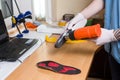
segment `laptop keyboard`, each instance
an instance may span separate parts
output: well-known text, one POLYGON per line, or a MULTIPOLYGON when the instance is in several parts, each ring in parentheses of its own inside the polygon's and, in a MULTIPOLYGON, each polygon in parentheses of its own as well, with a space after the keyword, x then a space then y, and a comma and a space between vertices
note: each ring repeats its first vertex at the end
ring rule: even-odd
POLYGON ((6 54, 13 51, 14 52, 16 50, 17 46, 12 42, 9 43, 7 42, 8 43, 4 44, 5 45, 0 47, 0 52, 4 53, 5 56, 6 54))
POLYGON ((14 39, 12 40, 11 40, 2 45, 0 45, 0 60, 7 60, 8 61, 13 60, 13 61, 17 59, 15 58, 18 58, 26 51, 33 45, 31 44, 35 44, 31 42, 34 40, 22 39, 23 40, 18 39, 14 39))

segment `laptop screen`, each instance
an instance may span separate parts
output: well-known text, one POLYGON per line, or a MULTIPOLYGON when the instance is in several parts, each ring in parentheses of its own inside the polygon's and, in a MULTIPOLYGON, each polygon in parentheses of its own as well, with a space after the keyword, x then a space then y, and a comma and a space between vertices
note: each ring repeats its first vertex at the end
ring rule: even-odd
POLYGON ((9 38, 8 34, 4 20, 1 9, 0 11, 0 44, 2 44, 7 41, 9 40, 9 38))

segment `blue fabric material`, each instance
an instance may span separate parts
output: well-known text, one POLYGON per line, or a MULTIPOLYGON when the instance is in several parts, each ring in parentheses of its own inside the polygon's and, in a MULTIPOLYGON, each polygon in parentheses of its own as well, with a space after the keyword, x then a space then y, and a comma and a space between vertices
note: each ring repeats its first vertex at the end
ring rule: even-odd
MULTIPOLYGON (((116 29, 120 28, 120 0, 104 0, 105 2, 105 23, 104 28, 108 29, 112 29, 116 30, 116 29)), ((115 60, 119 63, 120 63, 120 41, 115 41, 117 42, 111 42, 111 53, 115 60)), ((109 54, 110 50, 110 44, 105 44, 105 49, 109 54)))

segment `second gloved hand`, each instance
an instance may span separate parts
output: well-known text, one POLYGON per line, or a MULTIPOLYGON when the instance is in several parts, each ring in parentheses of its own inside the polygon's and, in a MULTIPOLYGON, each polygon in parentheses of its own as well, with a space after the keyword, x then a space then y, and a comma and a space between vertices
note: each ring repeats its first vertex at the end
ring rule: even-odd
POLYGON ((66 27, 69 29, 75 30, 76 29, 81 28, 85 26, 87 22, 87 19, 80 13, 78 13, 72 20, 67 23, 66 27))
POLYGON ((107 43, 114 42, 112 41, 116 41, 119 40, 115 38, 119 35, 118 32, 120 33, 120 31, 116 30, 117 31, 112 30, 108 30, 103 28, 101 28, 101 33, 100 37, 94 39, 90 39, 96 43, 96 45, 103 45, 107 43))

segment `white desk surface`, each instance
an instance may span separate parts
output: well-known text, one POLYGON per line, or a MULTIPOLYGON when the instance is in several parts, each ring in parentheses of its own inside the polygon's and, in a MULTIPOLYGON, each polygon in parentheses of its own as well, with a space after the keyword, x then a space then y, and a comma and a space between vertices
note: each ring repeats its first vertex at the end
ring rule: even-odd
MULTIPOLYGON (((30 38, 39 39, 39 41, 32 47, 24 54, 19 58, 20 59, 14 62, 8 62, 4 61, 0 62, 0 80, 5 80, 5 78, 15 70, 21 63, 35 51, 45 40, 45 36, 48 35, 49 36, 52 34, 48 33, 50 34, 46 33, 39 33, 35 31, 31 31, 27 34, 25 34, 24 33, 23 38, 30 38)), ((15 35, 12 35, 9 37, 13 37, 15 35)))

